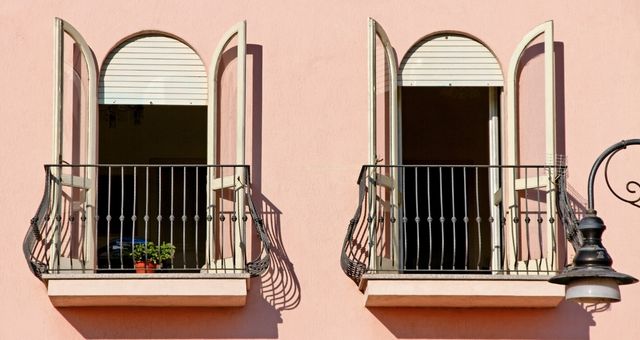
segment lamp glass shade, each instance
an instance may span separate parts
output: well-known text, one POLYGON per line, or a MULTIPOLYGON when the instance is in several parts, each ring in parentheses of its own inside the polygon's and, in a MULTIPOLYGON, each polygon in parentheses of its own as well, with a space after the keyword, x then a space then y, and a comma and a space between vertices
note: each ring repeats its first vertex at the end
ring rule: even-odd
POLYGON ((617 281, 611 278, 581 278, 573 281, 566 285, 566 299, 581 303, 611 303, 620 301, 620 292, 617 281))

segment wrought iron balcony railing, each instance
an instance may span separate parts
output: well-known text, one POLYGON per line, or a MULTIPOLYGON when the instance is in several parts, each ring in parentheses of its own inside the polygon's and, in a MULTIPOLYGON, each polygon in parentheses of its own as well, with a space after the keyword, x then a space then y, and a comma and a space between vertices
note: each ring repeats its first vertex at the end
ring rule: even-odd
POLYGON ((565 216, 575 216, 567 212, 572 209, 564 189, 566 168, 562 166, 409 165, 401 166, 368 165, 362 167, 358 180, 359 188, 358 206, 348 228, 341 255, 341 265, 346 274, 358 283, 364 273, 483 274, 528 275, 551 275, 561 270, 566 261, 566 243, 561 241, 566 236, 575 243, 579 243, 574 220, 558 221, 558 206, 565 216))
POLYGON ((159 271, 178 273, 248 273, 255 276, 264 272, 270 264, 270 243, 262 221, 256 211, 250 195, 249 167, 244 165, 129 165, 45 165, 45 192, 23 243, 24 254, 35 275, 69 273, 125 273, 134 271, 132 252, 136 246, 148 249, 150 243, 158 244, 169 243, 175 247, 174 256, 162 263, 159 271), (250 216, 262 246, 258 259, 247 263, 247 239, 246 226, 250 216))

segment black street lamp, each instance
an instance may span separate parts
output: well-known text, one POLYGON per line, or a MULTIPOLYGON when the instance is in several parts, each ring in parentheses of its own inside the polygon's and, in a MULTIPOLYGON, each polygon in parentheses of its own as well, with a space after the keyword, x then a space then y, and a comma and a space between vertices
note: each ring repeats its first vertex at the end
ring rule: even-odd
MULTIPOLYGON (((602 219, 598 217, 594 205, 594 197, 593 193, 595 176, 600 166, 605 159, 609 159, 614 154, 630 145, 640 145, 640 139, 625 140, 613 145, 604 151, 596 160, 591 170, 588 181, 588 205, 585 217, 581 219, 578 225, 578 229, 583 236, 584 242, 577 250, 572 264, 561 273, 551 278, 548 282, 566 285, 565 296, 567 300, 588 303, 610 303, 620 301, 620 292, 618 286, 638 282, 636 278, 625 274, 616 272, 612 267, 612 259, 602 244, 601 237, 606 227, 602 219)), ((622 198, 614 193, 618 198, 622 198)), ((636 201, 626 201, 632 203, 636 201)))

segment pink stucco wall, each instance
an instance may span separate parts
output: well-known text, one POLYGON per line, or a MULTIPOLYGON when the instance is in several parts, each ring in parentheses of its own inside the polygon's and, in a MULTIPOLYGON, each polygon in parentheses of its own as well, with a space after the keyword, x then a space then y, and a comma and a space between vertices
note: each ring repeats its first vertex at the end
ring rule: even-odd
MULTIPOLYGON (((357 287, 341 272, 338 259, 346 225, 355 208, 357 189, 354 183, 360 167, 367 160, 367 17, 374 17, 386 30, 400 57, 420 38, 435 31, 448 30, 467 32, 481 39, 495 52, 505 72, 513 49, 527 31, 546 20, 555 20, 555 41, 562 47, 558 79, 559 146, 569 159, 571 185, 584 194, 589 167, 601 150, 620 139, 638 137, 640 130, 640 42, 640 2, 630 1, 578 3, 574 1, 540 1, 514 4, 510 1, 304 1, 120 1, 84 2, 24 0, 0 2, 0 112, 1 118, 0 210, 3 214, 3 252, 0 258, 0 339, 144 338, 274 338, 297 339, 480 338, 545 338, 638 339, 640 335, 637 319, 640 285, 622 287, 623 301, 604 311, 592 311, 573 303, 562 303, 558 308, 541 310, 469 309, 366 309, 357 287), (207 66, 220 37, 235 21, 248 20, 248 43, 260 59, 248 113, 252 120, 250 164, 263 210, 273 212, 272 228, 279 233, 273 270, 261 278, 252 279, 247 307, 223 309, 54 308, 47 297, 45 286, 30 274, 21 252, 22 239, 42 194, 42 164, 50 161, 52 117, 52 21, 56 15, 71 23, 85 36, 100 65, 110 49, 125 36, 144 30, 161 30, 179 36, 196 49, 207 66)), ((618 270, 640 277, 640 261, 634 249, 640 233, 637 223, 640 211, 612 198, 600 180, 596 188, 597 208, 609 227, 604 239, 618 270)), ((640 161, 640 152, 630 152, 615 171, 617 178, 633 179, 640 161)))

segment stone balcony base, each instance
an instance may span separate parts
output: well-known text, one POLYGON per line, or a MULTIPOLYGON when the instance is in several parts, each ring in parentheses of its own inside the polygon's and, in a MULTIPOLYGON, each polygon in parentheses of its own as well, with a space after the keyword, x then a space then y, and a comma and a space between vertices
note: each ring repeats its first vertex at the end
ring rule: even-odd
POLYGON ((104 306, 189 307, 225 307, 244 306, 246 302, 249 274, 245 273, 239 273, 201 274, 52 274, 44 275, 43 279, 47 282, 48 294, 55 307, 104 306))
POLYGON ((565 298, 564 286, 548 283, 549 276, 501 275, 451 275, 429 274, 366 274, 361 279, 360 288, 364 293, 366 307, 443 307, 466 308, 511 307, 528 308, 548 308, 555 307, 565 298))

